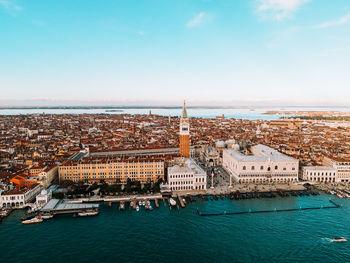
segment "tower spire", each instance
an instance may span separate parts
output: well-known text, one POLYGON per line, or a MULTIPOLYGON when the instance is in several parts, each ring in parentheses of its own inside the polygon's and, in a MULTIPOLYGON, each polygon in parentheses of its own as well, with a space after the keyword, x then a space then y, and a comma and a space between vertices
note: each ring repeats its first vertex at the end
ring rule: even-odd
POLYGON ((184 99, 184 104, 182 114, 182 118, 187 118, 188 117, 186 107, 186 103, 184 99))

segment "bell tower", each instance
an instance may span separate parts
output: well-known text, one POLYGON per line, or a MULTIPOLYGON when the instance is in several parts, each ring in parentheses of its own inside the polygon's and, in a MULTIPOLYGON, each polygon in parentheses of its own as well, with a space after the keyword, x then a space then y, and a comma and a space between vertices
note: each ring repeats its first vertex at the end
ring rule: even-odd
POLYGON ((180 154, 182 157, 189 158, 190 156, 190 141, 189 134, 190 136, 189 129, 190 129, 189 120, 187 113, 185 101, 184 100, 184 104, 181 117, 180 120, 180 154))

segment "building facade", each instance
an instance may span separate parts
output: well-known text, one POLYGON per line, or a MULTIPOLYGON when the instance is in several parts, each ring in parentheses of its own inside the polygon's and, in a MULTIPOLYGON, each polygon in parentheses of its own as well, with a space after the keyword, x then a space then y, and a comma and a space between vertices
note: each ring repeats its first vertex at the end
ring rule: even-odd
POLYGON ((190 156, 190 128, 189 119, 187 114, 186 105, 184 101, 184 104, 182 114, 180 120, 180 155, 186 158, 189 158, 190 156))
POLYGON ((201 158, 203 162, 207 166, 212 167, 216 166, 221 165, 221 160, 219 152, 215 147, 210 147, 204 147, 202 150, 201 154, 201 158))
POLYGON ((206 172, 202 169, 190 158, 186 158, 182 164, 173 166, 168 168, 168 186, 171 191, 176 191, 197 190, 207 190, 207 179, 206 172))
POLYGON ((299 162, 298 160, 283 154, 269 147, 262 145, 257 145, 250 148, 252 149, 249 155, 235 150, 223 149, 223 167, 230 175, 231 179, 239 183, 279 183, 298 182, 298 174, 299 162))
POLYGON ((313 182, 321 183, 336 182, 338 181, 338 175, 337 177, 338 172, 336 168, 328 166, 305 166, 303 167, 302 168, 302 179, 305 180, 313 182))
POLYGON ((80 182, 91 183, 104 181, 107 182, 119 182, 124 183, 129 179, 133 181, 148 182, 156 181, 164 177, 164 159, 148 158, 138 158, 134 157, 126 158, 117 158, 113 159, 93 157, 91 158, 83 158, 82 160, 76 161, 70 160, 62 164, 59 168, 59 177, 60 181, 66 180, 70 180, 74 182, 80 182))
POLYGON ((337 181, 340 182, 350 182, 350 159, 338 158, 337 160, 336 158, 332 159, 328 157, 324 157, 323 161, 323 165, 332 167, 336 169, 337 171, 337 181))
POLYGON ((35 185, 28 186, 20 188, 16 188, 0 195, 0 207, 7 208, 11 208, 15 207, 17 208, 21 208, 25 207, 28 203, 35 199, 36 196, 40 193, 41 189, 40 185, 39 184, 35 184, 35 185))

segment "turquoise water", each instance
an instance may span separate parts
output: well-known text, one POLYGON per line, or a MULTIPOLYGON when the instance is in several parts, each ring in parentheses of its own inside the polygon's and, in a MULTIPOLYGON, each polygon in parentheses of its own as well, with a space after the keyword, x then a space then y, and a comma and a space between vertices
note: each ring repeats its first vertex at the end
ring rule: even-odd
POLYGON ((60 216, 40 224, 22 225, 20 219, 24 211, 15 211, 0 224, 0 262, 197 262, 350 262, 350 242, 340 243, 333 243, 329 240, 336 236, 344 236, 350 239, 350 200, 332 197, 337 203, 342 204, 344 208, 292 212, 225 216, 202 217, 196 214, 197 206, 200 211, 210 213, 226 211, 240 211, 323 206, 330 206, 328 194, 319 196, 245 200, 239 201, 232 200, 200 201, 189 203, 185 209, 171 211, 161 203, 160 208, 149 211, 118 211, 117 206, 110 207, 102 203, 100 216, 87 218, 73 218, 69 216, 60 216))

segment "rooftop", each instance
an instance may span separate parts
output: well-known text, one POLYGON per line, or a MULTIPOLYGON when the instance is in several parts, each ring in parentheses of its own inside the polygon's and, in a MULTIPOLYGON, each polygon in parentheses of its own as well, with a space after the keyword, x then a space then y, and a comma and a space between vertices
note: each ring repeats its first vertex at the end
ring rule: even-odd
POLYGON ((176 165, 168 168, 169 173, 188 173, 190 172, 195 174, 196 175, 200 175, 205 174, 205 171, 200 167, 190 158, 186 158, 184 164, 185 165, 176 165))
POLYGON ((226 150, 226 152, 236 159, 242 162, 255 162, 276 161, 297 161, 297 159, 293 158, 281 153, 276 150, 264 145, 260 144, 259 145, 253 146, 251 150, 252 154, 253 155, 247 155, 242 153, 235 150, 226 150))

